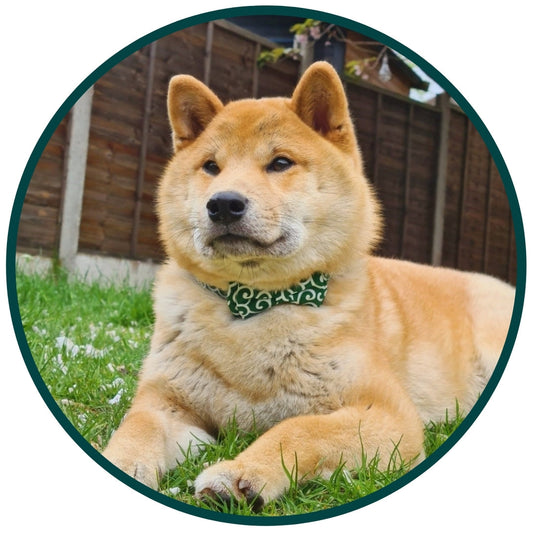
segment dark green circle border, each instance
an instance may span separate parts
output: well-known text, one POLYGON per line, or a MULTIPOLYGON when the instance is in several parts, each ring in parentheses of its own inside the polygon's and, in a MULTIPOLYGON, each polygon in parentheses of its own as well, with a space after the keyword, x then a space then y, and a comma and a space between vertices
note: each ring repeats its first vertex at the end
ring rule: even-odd
POLYGON ((501 154, 489 132, 476 112, 452 84, 438 71, 420 56, 392 38, 374 29, 346 18, 315 10, 291 7, 269 6, 253 6, 217 10, 194 16, 167 25, 140 38, 113 55, 79 84, 57 111, 46 127, 31 154, 24 171, 14 200, 8 232, 6 256, 6 273, 8 297, 14 329, 21 352, 29 372, 41 396, 59 423, 73 439, 91 458, 117 478, 132 488, 155 501, 189 514, 216 521, 252 525, 285 525, 315 521, 347 513, 363 507, 389 495, 416 478, 433 465, 457 443, 479 415, 495 389, 507 364, 517 335, 524 302, 526 279, 526 249, 523 223, 516 192, 509 173, 501 154), (387 486, 361 499, 326 510, 298 515, 274 517, 248 517, 221 513, 202 509, 177 501, 147 487, 125 474, 101 456, 78 432, 59 408, 39 373, 28 346, 21 320, 16 287, 16 241, 23 202, 34 170, 43 151, 60 122, 84 92, 112 67, 142 47, 171 33, 199 24, 219 19, 244 15, 264 15, 295 16, 327 21, 364 34, 392 48, 414 62, 443 88, 461 107, 482 137, 497 167, 504 185, 511 211, 515 234, 517 261, 516 297, 509 331, 501 356, 494 372, 480 398, 461 424, 437 450, 418 466, 387 486))

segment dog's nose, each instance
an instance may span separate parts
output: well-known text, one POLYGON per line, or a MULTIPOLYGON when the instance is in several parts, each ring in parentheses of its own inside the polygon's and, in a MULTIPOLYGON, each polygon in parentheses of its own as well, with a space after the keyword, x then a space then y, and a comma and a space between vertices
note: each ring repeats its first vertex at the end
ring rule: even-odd
POLYGON ((222 192, 219 192, 213 195, 206 205, 209 218, 214 222, 220 222, 227 224, 239 220, 245 213, 247 209, 248 199, 238 192, 232 191, 226 191, 222 192))

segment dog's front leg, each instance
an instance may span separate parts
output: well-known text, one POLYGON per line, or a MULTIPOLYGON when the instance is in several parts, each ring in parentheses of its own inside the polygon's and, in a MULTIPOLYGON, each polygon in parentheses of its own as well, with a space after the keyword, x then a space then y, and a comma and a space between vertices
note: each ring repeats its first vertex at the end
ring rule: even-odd
POLYGON ((423 459, 423 427, 420 419, 407 408, 408 413, 387 406, 373 405, 346 407, 327 415, 309 415, 287 419, 265 433, 234 459, 212 465, 199 475, 195 483, 196 497, 205 500, 216 499, 227 500, 231 498, 246 499, 257 511, 267 502, 280 496, 290 485, 292 479, 299 482, 319 475, 328 476, 342 463, 349 469, 363 465, 363 455, 369 460, 378 457, 380 467, 386 468, 393 457, 399 467, 400 458, 405 464, 423 459))
POLYGON ((172 401, 172 397, 168 392, 152 384, 141 388, 136 395, 132 405, 122 423, 112 436, 103 454, 113 464, 135 479, 152 488, 157 488, 160 476, 173 468, 184 459, 187 453, 196 454, 203 443, 215 441, 194 418, 172 401))

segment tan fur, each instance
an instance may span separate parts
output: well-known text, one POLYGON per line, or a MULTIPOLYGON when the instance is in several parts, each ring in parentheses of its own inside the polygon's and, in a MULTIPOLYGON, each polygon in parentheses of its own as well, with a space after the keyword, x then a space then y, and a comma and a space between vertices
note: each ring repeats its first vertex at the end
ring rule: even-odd
POLYGON ((157 476, 183 460, 183 450, 211 440, 233 417, 244 431, 256 425, 264 434, 233 460, 210 465, 195 482, 196 494, 254 499, 264 503, 282 494, 289 484, 282 463, 290 470, 298 463, 298 479, 332 472, 342 460, 351 468, 376 455, 385 467, 394 453, 413 465, 423 459, 423 424, 455 411, 456 401, 465 413, 471 408, 492 373, 506 338, 514 299, 514 288, 491 277, 370 256, 380 233, 379 207, 363 172, 363 166, 341 82, 328 63, 315 63, 303 76, 291 99, 240 100, 224 106, 208 88, 190 76, 176 76, 170 82, 168 107, 176 151, 161 181, 158 204, 161 234, 169 259, 159 272, 154 293, 156 321, 151 350, 144 363, 136 396, 125 420, 113 436, 104 455, 117 466, 149 486, 157 487, 157 476), (201 286, 199 281, 225 289, 232 280, 266 290, 286 288, 317 271, 331 274, 326 301, 319 309, 284 304, 244 321, 231 315, 224 300, 201 286), (219 239, 221 229, 207 216, 206 203, 221 191, 237 191, 249 200, 245 217, 230 226, 237 239, 219 239), (281 171, 267 170, 276 157, 288 158, 295 164, 281 171), (217 162, 217 175, 205 171, 205 161, 217 162))

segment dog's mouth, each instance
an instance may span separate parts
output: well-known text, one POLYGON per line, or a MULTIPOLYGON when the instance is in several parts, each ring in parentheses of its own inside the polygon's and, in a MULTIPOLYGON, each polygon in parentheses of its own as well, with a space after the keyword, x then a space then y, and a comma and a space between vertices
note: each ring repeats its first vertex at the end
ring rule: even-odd
POLYGON ((237 233, 228 232, 212 239, 208 244, 216 254, 227 256, 253 256, 271 255, 272 249, 281 243, 285 238, 282 236, 270 242, 237 233))
POLYGON ((281 225, 274 227, 259 224, 255 225, 240 223, 239 224, 217 225, 212 224, 203 231, 200 227, 195 234, 195 242, 198 250, 204 257, 215 260, 223 259, 238 262, 241 266, 244 262, 251 261, 255 262, 275 258, 285 258, 297 252, 301 245, 302 238, 301 233, 292 226, 286 225, 281 225))

